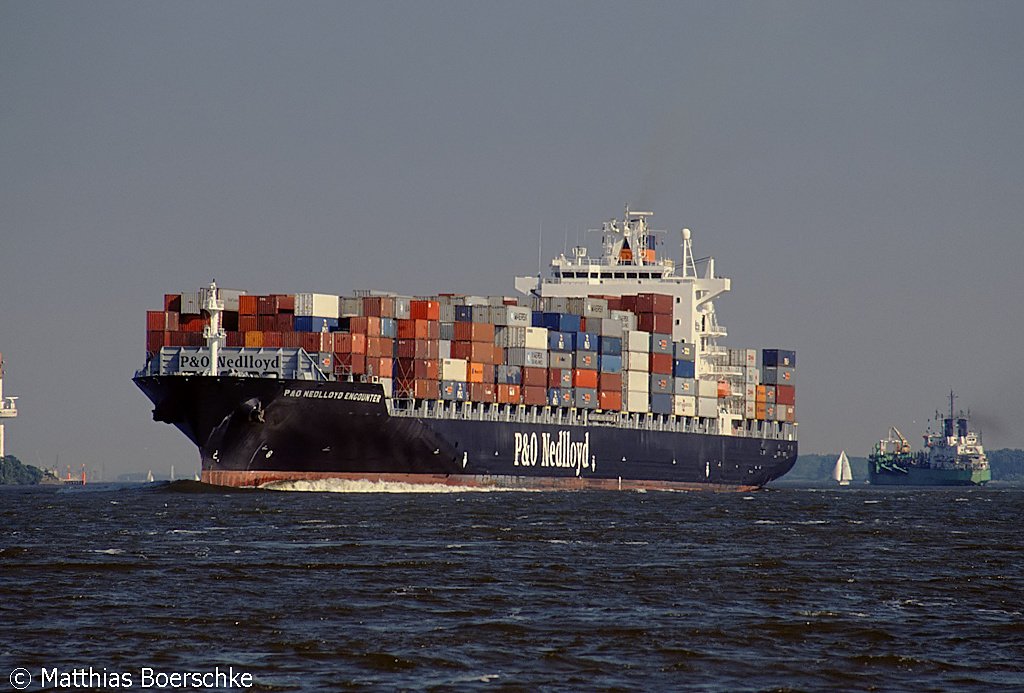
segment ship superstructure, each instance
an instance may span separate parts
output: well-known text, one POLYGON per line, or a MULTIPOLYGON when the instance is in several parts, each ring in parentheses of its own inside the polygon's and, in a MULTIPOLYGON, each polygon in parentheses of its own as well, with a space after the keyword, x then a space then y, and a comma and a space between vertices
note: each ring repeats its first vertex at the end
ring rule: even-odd
POLYGON ((948 416, 937 412, 924 437, 924 450, 912 453, 910 444, 895 427, 890 429, 890 435, 877 443, 869 458, 869 483, 880 485, 982 485, 991 480, 990 466, 979 434, 969 427, 969 414, 954 408, 955 395, 951 390, 948 416))
POLYGON ((154 417, 179 426, 201 449, 204 481, 246 486, 280 479, 336 477, 541 488, 755 488, 786 472, 796 459, 795 353, 776 349, 755 350, 723 348, 718 341, 727 335, 716 319, 714 300, 730 290, 730 280, 715 275, 714 259, 694 260, 690 231, 684 229, 679 263, 657 253, 665 232, 649 230, 649 212, 627 211, 622 219, 604 223, 600 256, 592 257, 582 245, 552 260, 550 278, 518 277, 514 283, 524 298, 443 295, 411 298, 376 292, 252 296, 211 286, 193 294, 166 295, 164 310, 148 313, 147 364, 135 380, 155 404, 154 417))

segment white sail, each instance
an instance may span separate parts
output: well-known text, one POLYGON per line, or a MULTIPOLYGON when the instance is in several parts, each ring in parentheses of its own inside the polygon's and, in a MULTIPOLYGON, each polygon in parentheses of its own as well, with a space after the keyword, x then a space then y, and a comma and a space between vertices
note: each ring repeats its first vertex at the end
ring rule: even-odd
POLYGON ((147 475, 147 477, 146 481, 150 483, 154 481, 152 470, 150 470, 147 475))
POLYGON ((833 479, 840 485, 849 485, 852 479, 852 472, 848 458, 844 449, 836 462, 833 472, 833 479))

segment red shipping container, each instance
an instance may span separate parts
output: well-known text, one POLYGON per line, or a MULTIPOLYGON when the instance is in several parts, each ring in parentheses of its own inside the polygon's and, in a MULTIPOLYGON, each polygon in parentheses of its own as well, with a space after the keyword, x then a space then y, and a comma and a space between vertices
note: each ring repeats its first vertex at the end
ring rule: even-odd
POLYGON ((179 320, 179 325, 180 331, 189 332, 196 332, 201 333, 203 329, 208 323, 208 318, 201 316, 191 316, 181 316, 179 320))
POLYGON ((470 400, 477 402, 496 402, 496 386, 494 383, 482 382, 471 382, 469 386, 470 400))
POLYGON ((398 338, 403 339, 429 339, 429 322, 425 320, 411 320, 401 319, 397 321, 397 330, 398 338))
POLYGON ((384 357, 378 358, 369 356, 366 360, 366 374, 381 378, 389 378, 393 377, 393 359, 389 357, 384 357))
POLYGON ((159 351, 161 347, 170 346, 169 332, 160 330, 161 331, 147 331, 146 344, 146 349, 147 353, 153 354, 159 351))
POLYGON ((253 295, 241 295, 239 298, 239 314, 242 316, 254 316, 258 315, 259 296, 253 295))
POLYGON ((558 388, 562 387, 562 369, 548 369, 547 374, 546 387, 551 388, 558 388))
POLYGON ((638 313, 650 313, 667 315, 671 315, 673 311, 673 298, 671 295, 652 293, 642 293, 637 295, 636 299, 635 310, 638 313))
POLYGON ((147 311, 147 331, 175 331, 179 329, 179 314, 175 312, 161 311, 147 311))
POLYGON ((573 371, 573 381, 572 386, 579 388, 597 389, 598 385, 598 373, 596 370, 582 369, 577 369, 573 371))
POLYGON ((496 383, 496 366, 492 364, 483 364, 483 381, 485 382, 496 383))
POLYGON ((776 396, 776 401, 778 404, 791 406, 795 404, 795 386, 789 385, 781 384, 775 386, 776 396))
POLYGON ((620 389, 614 390, 600 390, 598 394, 599 402, 599 408, 603 410, 620 411, 622 408, 622 394, 620 389))
POLYGON ((673 320, 672 315, 668 315, 645 313, 637 313, 637 326, 639 330, 656 333, 667 334, 671 334, 673 326, 672 323, 673 320))
POLYGON ((401 339, 401 338, 395 341, 395 353, 398 358, 405 359, 413 359, 416 355, 416 340, 412 339, 401 339))
POLYGON ((416 359, 413 363, 414 369, 413 374, 416 379, 427 380, 439 380, 440 370, 439 361, 434 359, 426 360, 416 359))
POLYGON ((275 331, 281 332, 294 331, 294 316, 291 314, 283 314, 276 315, 276 324, 275 331))
POLYGON ((440 317, 439 303, 437 301, 425 300, 414 300, 410 302, 410 317, 415 320, 425 320, 438 321, 440 317))
POLYGON ((456 322, 454 325, 454 339, 461 341, 469 341, 493 344, 494 340, 494 325, 489 323, 465 322, 456 322))
POLYGON ((547 388, 539 386, 524 386, 521 390, 523 404, 534 406, 543 406, 547 404, 547 388))
POLYGON ((450 347, 451 358, 469 360, 472 353, 472 342, 452 341, 450 347))
POLYGON ((440 399, 440 384, 438 380, 434 379, 417 379, 413 381, 413 396, 417 399, 428 399, 435 400, 440 399))
POLYGON ((364 374, 366 363, 365 355, 361 354, 341 353, 335 353, 335 372, 341 374, 345 373, 360 374, 364 374))
POLYGON ((621 373, 599 373, 599 389, 610 391, 622 391, 622 377, 621 373))
POLYGON ((226 346, 232 348, 239 348, 244 346, 244 333, 236 331, 228 331, 226 335, 226 346))
POLYGON ((637 295, 623 295, 620 300, 620 310, 624 311, 635 312, 636 310, 637 295))
POLYGON ((265 349, 266 348, 282 348, 282 338, 280 332, 272 331, 274 332, 264 332, 263 339, 265 349))
POLYGON ((276 299, 272 296, 258 296, 257 305, 257 315, 264 316, 276 315, 277 309, 276 299))
POLYGON ((609 311, 614 310, 623 310, 622 305, 622 301, 621 297, 614 296, 612 297, 607 297, 609 311))
POLYGON ((277 329, 278 325, 277 315, 268 315, 264 314, 257 317, 257 329, 263 331, 274 331, 277 329))
MULTIPOLYGON (((239 331, 245 332, 259 329, 258 318, 254 315, 239 315, 239 331)), ((290 326, 288 330, 278 330, 281 331, 292 331, 290 326)))
POLYGON ((548 379, 548 372, 546 368, 530 367, 524 367, 522 370, 522 385, 527 386, 547 387, 548 379))
POLYGON ((363 298, 363 315, 370 317, 381 317, 394 318, 394 298, 390 296, 370 296, 363 298))
POLYGON ((294 313, 295 305, 295 296, 292 294, 275 294, 273 296, 276 302, 277 311, 280 313, 294 313))
POLYGON ((673 358, 671 354, 650 354, 649 360, 651 373, 664 374, 672 375, 673 371, 673 358))
POLYGON ((168 312, 175 312, 180 313, 181 307, 181 294, 164 294, 164 310, 168 312))
POLYGON ((520 386, 516 385, 508 385, 505 384, 497 386, 497 400, 499 403, 510 404, 518 404, 521 400, 521 395, 520 386))

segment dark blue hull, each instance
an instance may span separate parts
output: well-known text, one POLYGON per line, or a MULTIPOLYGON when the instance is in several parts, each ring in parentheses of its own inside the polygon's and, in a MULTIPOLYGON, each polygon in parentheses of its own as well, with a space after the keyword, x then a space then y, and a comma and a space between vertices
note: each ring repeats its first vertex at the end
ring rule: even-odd
POLYGON ((630 428, 604 423, 582 425, 519 422, 498 416, 484 420, 428 416, 390 415, 380 384, 194 376, 144 376, 135 381, 155 404, 154 419, 176 425, 199 447, 205 481, 236 486, 258 485, 276 480, 338 478, 525 488, 690 488, 733 490, 755 489, 787 473, 797 458, 797 441, 630 428))

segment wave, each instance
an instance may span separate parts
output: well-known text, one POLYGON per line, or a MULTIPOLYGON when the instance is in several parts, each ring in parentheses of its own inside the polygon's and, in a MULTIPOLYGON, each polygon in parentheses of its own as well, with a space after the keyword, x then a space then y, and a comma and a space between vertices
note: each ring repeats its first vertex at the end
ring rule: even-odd
POLYGON ((439 484, 424 484, 388 481, 355 480, 341 479, 323 479, 321 480, 290 480, 269 482, 258 487, 261 489, 279 491, 346 493, 398 493, 402 494, 419 493, 432 493, 436 494, 449 493, 526 492, 530 489, 462 486, 439 484))

